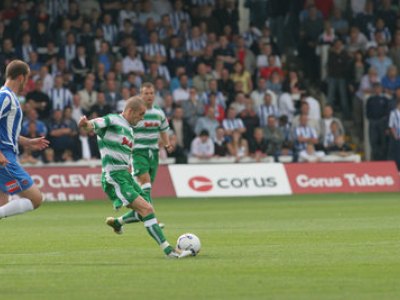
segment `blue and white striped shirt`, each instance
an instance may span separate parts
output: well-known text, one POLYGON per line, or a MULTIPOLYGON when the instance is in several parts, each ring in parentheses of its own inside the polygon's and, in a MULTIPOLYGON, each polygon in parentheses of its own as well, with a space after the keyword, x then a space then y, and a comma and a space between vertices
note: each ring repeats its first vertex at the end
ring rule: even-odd
POLYGON ((258 114, 260 122, 260 126, 263 127, 267 125, 267 120, 270 115, 272 115, 276 117, 277 119, 280 115, 279 110, 276 106, 272 105, 270 105, 268 106, 263 104, 262 106, 261 104, 258 110, 258 114))
POLYGON ((389 126, 390 128, 394 128, 396 131, 397 137, 400 137, 400 109, 395 109, 391 111, 389 119, 389 126))
POLYGON ((183 20, 187 22, 189 29, 191 26, 191 21, 190 17, 188 13, 183 11, 176 11, 172 13, 171 12, 169 16, 170 16, 171 23, 174 29, 174 30, 175 35, 179 30, 180 24, 183 20))
POLYGON ((295 128, 294 133, 294 139, 296 143, 296 146, 297 150, 305 150, 306 148, 307 143, 305 142, 300 142, 297 140, 300 136, 306 138, 318 138, 318 136, 314 128, 313 128, 309 126, 303 127, 305 126, 299 126, 295 128))
POLYGON ((5 150, 11 150, 17 154, 18 152, 18 139, 20 134, 22 119, 22 111, 19 102, 18 98, 12 90, 7 87, 3 86, 0 90, 0 138, 1 142, 0 145, 0 149, 5 150))
POLYGON ((72 94, 69 89, 63 88, 52 88, 49 92, 48 94, 52 104, 52 109, 55 110, 64 110, 65 107, 73 105, 72 104, 72 94))
POLYGON ((154 44, 150 43, 145 45, 144 50, 145 55, 154 56, 155 56, 158 54, 162 56, 166 56, 166 50, 163 44, 158 43, 154 44))

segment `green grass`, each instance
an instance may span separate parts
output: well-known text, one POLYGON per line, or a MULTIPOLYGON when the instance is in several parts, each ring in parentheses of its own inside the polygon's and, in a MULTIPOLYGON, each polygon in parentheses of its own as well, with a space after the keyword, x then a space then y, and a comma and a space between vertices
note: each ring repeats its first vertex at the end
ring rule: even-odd
POLYGON ((192 232, 198 235, 202 242, 202 250, 198 257, 182 260, 166 260, 160 250, 147 234, 142 224, 125 225, 125 233, 121 236, 116 235, 103 223, 106 216, 115 215, 109 202, 61 203, 47 203, 35 212, 0 221, 0 299, 245 299, 400 299, 400 194, 349 194, 259 198, 209 199, 156 199, 156 207, 159 219, 167 224, 165 232, 172 244, 183 232, 192 232))

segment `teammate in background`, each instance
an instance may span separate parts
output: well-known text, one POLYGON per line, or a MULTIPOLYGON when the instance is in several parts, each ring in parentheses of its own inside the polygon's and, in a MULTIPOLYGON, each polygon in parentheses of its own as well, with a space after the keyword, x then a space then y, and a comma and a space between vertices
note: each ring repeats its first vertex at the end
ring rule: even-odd
POLYGON ((0 195, 0 200, 7 203, 0 208, 0 219, 27 212, 37 208, 42 204, 42 195, 39 189, 34 183, 31 177, 21 166, 17 161, 18 151, 18 143, 24 147, 28 147, 32 150, 42 150, 48 147, 49 141, 42 137, 30 139, 20 136, 21 125, 22 121, 22 112, 17 95, 23 91, 29 76, 30 71, 29 67, 25 62, 18 60, 13 60, 7 65, 5 74, 6 80, 5 84, 0 90, 0 195), (8 197, 16 194, 20 197, 8 202, 8 197))
MULTIPOLYGON (((140 97, 133 97, 127 100, 125 108, 122 114, 110 114, 104 117, 94 119, 89 121, 84 115, 80 120, 79 126, 89 131, 93 131, 97 134, 98 144, 100 150, 102 162, 102 187, 104 191, 113 202, 114 208, 119 208, 122 204, 131 210, 131 216, 137 221, 142 221, 149 234, 159 245, 164 252, 169 257, 182 258, 193 254, 189 251, 182 251, 172 248, 167 241, 157 221, 154 211, 153 206, 143 198, 144 194, 142 190, 136 182, 130 173, 130 167, 134 137, 132 127, 142 120, 145 113, 146 107, 140 97)), ((122 229, 117 219, 111 218, 107 218, 106 223, 116 229, 122 229), (115 227, 109 224, 111 220, 115 225, 115 227)))
MULTIPOLYGON (((140 95, 144 102, 146 107, 146 111, 143 119, 137 124, 133 126, 134 137, 133 156, 132 167, 133 165, 133 174, 137 179, 144 193, 144 198, 152 205, 151 190, 157 172, 159 161, 159 153, 158 142, 160 137, 162 142, 168 152, 171 152, 173 147, 170 145, 168 132, 169 128, 168 121, 163 111, 158 106, 154 105, 155 93, 155 89, 152 83, 146 82, 141 85, 140 95)), ((121 226, 128 223, 137 222, 137 219, 132 215, 132 211, 116 219, 121 226)), ((160 223, 160 227, 164 227, 164 224, 160 223)), ((119 232, 118 227, 116 231, 119 232)))

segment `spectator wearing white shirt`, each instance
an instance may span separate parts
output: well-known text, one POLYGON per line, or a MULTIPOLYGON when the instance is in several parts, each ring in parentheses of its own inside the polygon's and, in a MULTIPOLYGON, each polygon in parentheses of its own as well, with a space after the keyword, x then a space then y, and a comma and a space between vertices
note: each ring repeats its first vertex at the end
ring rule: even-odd
POLYGON ((322 151, 316 151, 313 143, 312 142, 308 142, 310 143, 307 143, 306 149, 302 150, 299 154, 299 162, 319 162, 325 155, 326 154, 322 151))
POLYGON ((305 98, 304 96, 304 101, 308 103, 309 105, 309 118, 312 119, 319 121, 321 118, 321 110, 320 103, 314 97, 310 96, 306 96, 305 98))
POLYGON ((138 75, 143 76, 145 70, 143 62, 140 57, 141 56, 137 54, 137 50, 135 45, 130 45, 127 52, 127 56, 125 56, 122 62, 123 68, 123 72, 125 75, 131 72, 135 72, 138 75))
POLYGON ((214 154, 214 144, 213 140, 209 137, 209 135, 208 131, 204 129, 199 134, 199 136, 194 139, 191 144, 191 148, 190 150, 191 156, 202 159, 206 159, 211 158, 214 154))
POLYGON ((180 85, 179 88, 175 89, 173 92, 173 98, 175 103, 180 103, 180 102, 188 100, 190 95, 190 89, 188 80, 188 76, 185 74, 181 74, 179 78, 180 85))
POLYGON ((288 93, 284 93, 280 95, 278 103, 278 107, 281 114, 282 115, 286 115, 288 119, 289 122, 291 122, 294 116, 295 111, 296 111, 293 100, 290 94, 288 93))
POLYGON ((130 20, 134 25, 137 21, 137 15, 135 11, 134 12, 133 2, 131 1, 126 1, 124 5, 124 9, 120 10, 118 18, 119 26, 120 31, 122 31, 124 27, 124 21, 126 20, 130 20))
POLYGON ((43 93, 48 94, 51 89, 52 89, 54 84, 54 80, 52 76, 49 73, 48 68, 46 65, 42 65, 40 69, 39 74, 37 75, 33 78, 35 82, 39 77, 41 79, 43 84, 42 87, 42 92, 45 92, 43 93))

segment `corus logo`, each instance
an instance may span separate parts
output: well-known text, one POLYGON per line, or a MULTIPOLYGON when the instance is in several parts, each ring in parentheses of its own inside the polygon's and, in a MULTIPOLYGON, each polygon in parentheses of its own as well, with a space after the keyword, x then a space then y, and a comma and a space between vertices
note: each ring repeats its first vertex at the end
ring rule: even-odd
POLYGON ((190 188, 196 191, 201 192, 205 192, 211 190, 213 187, 212 181, 209 179, 205 177, 200 176, 196 176, 191 178, 188 183, 189 183, 190 188))

